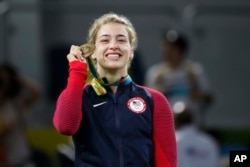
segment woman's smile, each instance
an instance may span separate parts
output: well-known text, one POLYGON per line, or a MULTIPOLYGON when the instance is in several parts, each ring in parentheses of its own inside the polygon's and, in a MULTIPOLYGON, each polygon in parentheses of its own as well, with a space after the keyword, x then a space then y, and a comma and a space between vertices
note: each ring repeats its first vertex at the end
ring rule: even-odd
POLYGON ((119 60, 119 59, 121 56, 121 54, 113 53, 108 53, 110 54, 106 54, 105 56, 108 60, 115 61, 119 60))

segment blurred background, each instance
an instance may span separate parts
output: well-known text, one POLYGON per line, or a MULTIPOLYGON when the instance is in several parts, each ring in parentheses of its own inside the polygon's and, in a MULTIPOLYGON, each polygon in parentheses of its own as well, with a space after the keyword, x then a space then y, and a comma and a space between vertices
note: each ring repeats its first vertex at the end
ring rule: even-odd
POLYGON ((68 67, 66 57, 71 44, 79 45, 85 43, 89 27, 94 19, 107 12, 114 12, 127 16, 135 26, 139 39, 138 53, 141 68, 145 70, 161 60, 161 33, 164 28, 175 28, 187 34, 190 40, 190 49, 187 55, 194 60, 202 63, 208 76, 215 95, 214 103, 205 114, 204 124, 209 129, 215 129, 219 134, 225 152, 232 148, 247 148, 250 143, 250 111, 249 107, 250 101, 249 95, 250 91, 250 42, 250 0, 211 0, 207 1, 189 0, 139 0, 127 1, 107 0, 103 1, 93 0, 0 0, 0 61, 10 63, 16 66, 20 72, 38 83, 42 90, 42 98, 32 107, 32 117, 29 121, 28 136, 32 145, 39 150, 43 151, 56 167, 56 153, 58 144, 68 142, 67 138, 56 133, 52 125, 52 116, 55 108, 56 100, 61 90, 65 87, 68 67))

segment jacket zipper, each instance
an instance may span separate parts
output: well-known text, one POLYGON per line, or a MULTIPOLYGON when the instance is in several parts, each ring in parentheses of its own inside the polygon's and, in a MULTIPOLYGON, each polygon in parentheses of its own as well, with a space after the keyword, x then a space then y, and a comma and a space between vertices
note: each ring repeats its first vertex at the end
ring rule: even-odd
POLYGON ((121 127, 120 123, 119 112, 117 102, 117 97, 113 97, 113 99, 115 106, 115 119, 116 123, 117 135, 118 148, 119 154, 119 161, 120 165, 118 166, 123 167, 124 160, 123 157, 124 159, 123 154, 123 149, 122 140, 121 127))

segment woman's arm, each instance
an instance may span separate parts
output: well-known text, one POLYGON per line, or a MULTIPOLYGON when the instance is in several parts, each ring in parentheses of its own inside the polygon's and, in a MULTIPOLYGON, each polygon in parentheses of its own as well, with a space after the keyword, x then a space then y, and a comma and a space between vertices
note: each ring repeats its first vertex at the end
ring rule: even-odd
POLYGON ((176 143, 175 134, 174 121, 173 114, 171 110, 170 106, 166 98, 162 94, 157 91, 151 89, 148 91, 150 91, 153 97, 154 101, 153 122, 153 135, 154 145, 155 163, 155 167, 176 167, 177 163, 177 158, 176 143))
POLYGON ((83 88, 86 82, 87 76, 87 65, 85 62, 77 61, 73 61, 69 63, 69 75, 67 84, 66 88, 62 91, 57 101, 56 108, 53 119, 53 122, 54 126, 59 133, 70 136, 76 133, 80 125, 80 124, 82 117, 82 98, 83 88))

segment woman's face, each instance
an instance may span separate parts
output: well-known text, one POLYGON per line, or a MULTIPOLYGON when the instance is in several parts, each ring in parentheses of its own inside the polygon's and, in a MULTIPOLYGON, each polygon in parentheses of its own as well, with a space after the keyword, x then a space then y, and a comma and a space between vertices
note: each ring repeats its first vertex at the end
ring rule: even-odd
POLYGON ((129 36, 125 25, 120 24, 116 23, 107 23, 101 27, 97 34, 96 41, 95 45, 96 47, 94 54, 92 56, 96 61, 97 69, 102 70, 110 71, 111 70, 123 70, 121 71, 127 70, 131 60, 133 57, 133 49, 130 44, 129 41, 129 36))

